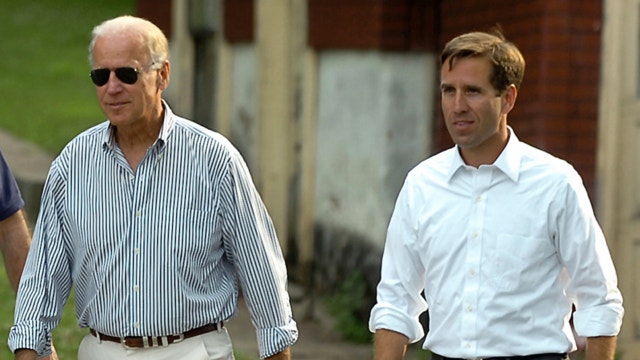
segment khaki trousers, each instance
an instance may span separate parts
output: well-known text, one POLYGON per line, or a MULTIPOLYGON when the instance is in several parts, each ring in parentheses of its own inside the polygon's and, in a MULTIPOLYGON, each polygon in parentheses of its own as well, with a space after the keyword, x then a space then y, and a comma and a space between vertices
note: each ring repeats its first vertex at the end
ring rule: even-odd
POLYGON ((86 335, 81 342, 78 351, 78 360, 111 360, 118 359, 141 360, 174 360, 178 359, 185 360, 234 360, 232 344, 226 328, 223 328, 217 331, 213 331, 178 342, 165 347, 127 349, 122 345, 114 342, 106 341, 100 341, 95 337, 90 334, 86 335))

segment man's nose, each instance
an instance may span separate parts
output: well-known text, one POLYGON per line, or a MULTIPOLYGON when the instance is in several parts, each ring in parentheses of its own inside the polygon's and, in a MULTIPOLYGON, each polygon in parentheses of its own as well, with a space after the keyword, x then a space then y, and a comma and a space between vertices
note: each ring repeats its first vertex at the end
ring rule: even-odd
POLYGON ((456 112, 463 112, 467 110, 468 109, 468 105, 467 100, 462 92, 457 92, 454 97, 453 102, 453 110, 456 112))
POLYGON ((107 87, 107 91, 110 92, 116 92, 122 89, 123 85, 121 80, 116 76, 115 72, 111 71, 110 76, 108 82, 104 85, 107 87))

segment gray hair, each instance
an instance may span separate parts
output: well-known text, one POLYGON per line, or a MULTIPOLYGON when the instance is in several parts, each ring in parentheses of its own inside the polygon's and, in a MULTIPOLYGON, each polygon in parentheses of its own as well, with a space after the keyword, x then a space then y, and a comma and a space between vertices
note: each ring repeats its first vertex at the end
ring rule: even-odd
POLYGON ((92 32, 92 39, 89 46, 89 61, 91 66, 94 66, 93 52, 96 41, 100 36, 112 33, 123 32, 138 33, 142 40, 148 47, 151 60, 156 66, 163 63, 169 59, 169 52, 168 41, 161 29, 151 22, 145 19, 128 15, 125 15, 105 21, 95 27, 92 32))

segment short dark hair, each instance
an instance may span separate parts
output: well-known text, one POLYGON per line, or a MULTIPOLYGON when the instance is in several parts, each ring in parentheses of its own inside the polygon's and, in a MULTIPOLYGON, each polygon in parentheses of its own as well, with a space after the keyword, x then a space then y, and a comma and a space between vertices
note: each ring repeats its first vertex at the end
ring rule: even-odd
POLYGON ((472 57, 485 57, 491 61, 492 65, 492 71, 489 79, 494 88, 501 94, 512 83, 518 90, 524 77, 525 61, 519 49, 512 43, 506 40, 504 36, 500 30, 496 29, 493 33, 477 32, 472 32, 461 35, 449 41, 445 46, 440 56, 440 62, 441 66, 447 64, 451 67, 456 59, 472 57))

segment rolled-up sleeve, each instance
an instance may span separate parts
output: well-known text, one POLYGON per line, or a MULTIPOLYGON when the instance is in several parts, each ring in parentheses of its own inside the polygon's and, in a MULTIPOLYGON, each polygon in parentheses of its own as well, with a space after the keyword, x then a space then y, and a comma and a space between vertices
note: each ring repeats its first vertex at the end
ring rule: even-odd
POLYGON ((569 180, 565 194, 565 206, 558 216, 558 244, 562 260, 568 271, 571 280, 567 289, 567 293, 574 301, 576 308, 574 315, 574 324, 577 335, 585 337, 606 336, 614 336, 619 333, 624 313, 622 295, 617 286, 617 275, 604 235, 596 220, 586 192, 579 177, 575 175, 569 180))
POLYGON ((411 244, 415 241, 417 232, 416 224, 411 216, 411 187, 406 182, 398 197, 388 228, 381 269, 381 279, 377 289, 377 303, 372 309, 369 321, 369 328, 371 332, 381 329, 392 330, 403 334, 409 338, 410 342, 416 342, 424 336, 424 331, 419 319, 420 314, 427 310, 427 303, 421 295, 424 285, 424 277, 425 271, 415 251, 411 251, 411 244))
POLYGON ((232 151, 228 165, 228 174, 223 191, 224 242, 238 275, 252 320, 256 328, 257 338, 261 358, 269 357, 294 344, 298 337, 297 325, 293 318, 287 287, 287 270, 274 227, 265 207, 252 181, 251 177, 244 161, 237 152, 232 151))
POLYGON ((71 264, 65 253, 61 214, 61 199, 64 186, 54 162, 46 182, 42 198, 41 209, 33 236, 33 240, 22 276, 16 301, 15 322, 10 331, 8 342, 9 346, 12 351, 23 348, 36 350, 40 356, 51 353, 51 332, 59 323, 65 303, 70 293, 71 285, 71 264))

